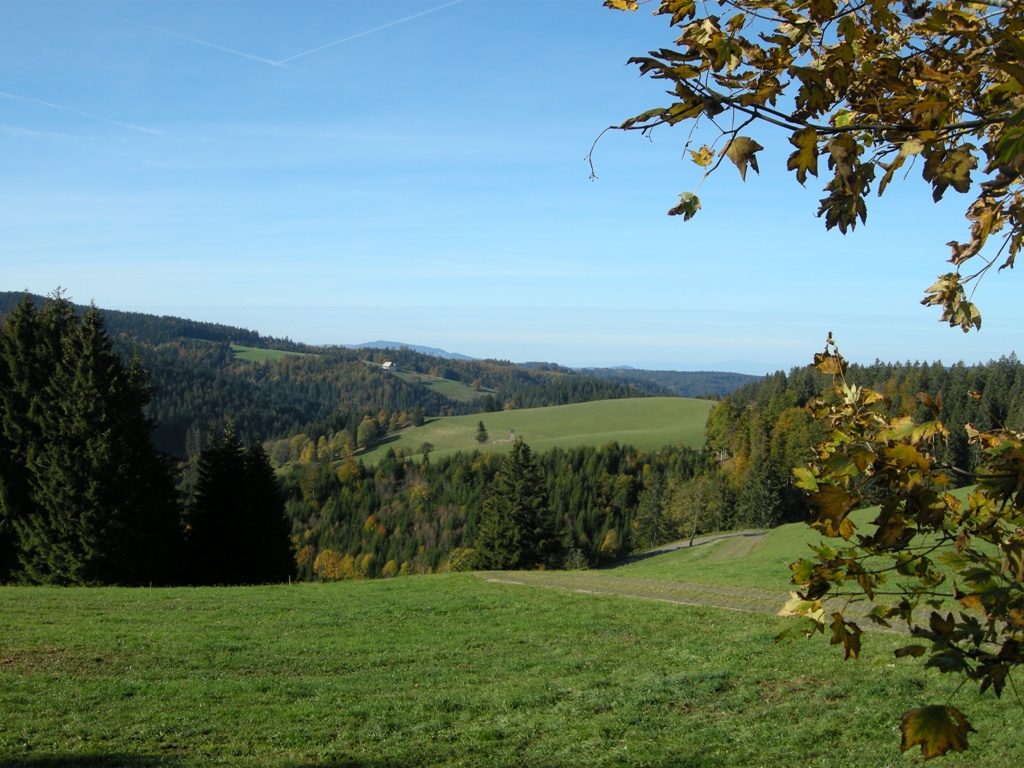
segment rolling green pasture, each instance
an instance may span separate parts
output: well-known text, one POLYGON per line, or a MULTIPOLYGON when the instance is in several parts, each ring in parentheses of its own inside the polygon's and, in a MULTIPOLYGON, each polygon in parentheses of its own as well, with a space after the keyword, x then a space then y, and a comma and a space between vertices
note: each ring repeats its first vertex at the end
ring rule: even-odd
MULTIPOLYGON (((822 542, 822 537, 803 522, 781 526, 764 532, 763 536, 730 538, 709 544, 678 550, 603 571, 614 576, 635 578, 673 579, 690 582, 702 582, 747 587, 761 587, 785 591, 790 589, 788 564, 802 557, 813 555, 807 546, 822 542)), ((874 529, 870 522, 878 515, 879 507, 869 507, 853 511, 850 516, 859 533, 871 534, 874 529)), ((964 503, 973 486, 953 490, 953 494, 964 503)))
MULTIPOLYGON (((477 575, 413 576, 385 581, 242 588, 164 589, 0 588, 0 766, 335 766, 628 766, 675 767, 917 765, 920 757, 898 755, 898 713, 917 704, 946 700, 953 684, 891 656, 901 638, 873 635, 859 662, 845 662, 822 640, 773 643, 785 620, 769 616, 492 583, 477 575)), ((1020 763, 1022 712, 1018 706, 963 689, 956 700, 979 730, 967 755, 941 760, 943 765, 1001 768, 1020 763)))
POLYGON ((408 383, 425 387, 430 389, 445 397, 457 402, 472 402, 488 394, 477 390, 461 382, 429 375, 412 371, 399 371, 394 374, 408 383))
POLYGON ((703 429, 713 401, 670 397, 605 400, 569 405, 437 418, 420 427, 406 430, 363 456, 372 465, 389 447, 416 455, 425 441, 433 446, 433 456, 477 449, 488 451, 508 452, 512 445, 512 434, 525 440, 538 453, 555 447, 600 446, 612 441, 634 446, 642 450, 656 450, 669 444, 680 444, 697 447, 703 444, 703 429), (481 446, 475 440, 477 425, 482 420, 491 438, 481 446))
POLYGON ((231 348, 234 354, 234 359, 252 362, 276 362, 284 358, 291 357, 299 357, 310 356, 309 353, 302 353, 290 351, 250 347, 236 344, 231 344, 231 348))

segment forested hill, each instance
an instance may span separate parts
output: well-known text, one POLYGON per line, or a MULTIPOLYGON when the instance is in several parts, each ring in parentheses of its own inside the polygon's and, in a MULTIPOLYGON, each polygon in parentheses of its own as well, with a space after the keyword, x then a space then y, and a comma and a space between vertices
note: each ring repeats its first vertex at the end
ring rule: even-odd
MULTIPOLYGON (((192 320, 173 316, 160 316, 136 312, 102 309, 106 331, 113 337, 126 337, 135 341, 154 345, 183 338, 218 342, 233 342, 241 345, 297 351, 301 351, 304 347, 289 340, 263 336, 256 331, 217 323, 192 320)), ((24 299, 24 292, 0 292, 0 315, 5 315, 24 299)), ((46 302, 45 297, 29 294, 38 308, 46 302)), ((76 311, 83 312, 86 306, 75 304, 76 311)))
POLYGON ((671 395, 712 399, 727 395, 740 387, 760 380, 763 377, 746 374, 717 371, 694 371, 648 370, 629 368, 586 368, 580 370, 584 374, 615 382, 635 385, 648 395, 671 395))
MULTIPOLYGON (((356 445, 359 425, 370 418, 380 434, 431 416, 464 414, 487 410, 554 405, 642 395, 635 386, 605 381, 553 365, 549 370, 531 369, 501 361, 469 361, 441 359, 409 350, 353 350, 340 347, 310 347, 287 340, 269 338, 251 330, 214 323, 102 309, 105 326, 121 356, 138 355, 149 376, 154 394, 148 411, 156 423, 154 439, 159 449, 180 457, 201 448, 213 425, 229 417, 244 440, 264 440, 302 433, 338 438, 342 432, 356 445), (383 370, 382 363, 390 360, 399 366, 395 371, 383 370)), ((0 293, 0 316, 5 315, 25 297, 21 292, 0 293)), ((46 299, 32 297, 40 305, 46 299)))
MULTIPOLYGON (((804 406, 830 388, 831 378, 809 367, 773 374, 756 383, 742 387, 717 403, 710 413, 705 431, 706 447, 716 458, 716 469, 698 479, 688 491, 706 516, 699 525, 709 530, 749 526, 764 526, 808 518, 807 496, 793 488, 791 468, 806 465, 811 456, 812 446, 823 437, 820 426, 804 406)), ((910 415, 919 423, 932 418, 920 392, 942 403, 939 416, 949 430, 943 459, 956 469, 970 473, 978 460, 978 447, 968 442, 967 423, 981 430, 1003 427, 1024 431, 1024 365, 1014 355, 979 365, 928 363, 877 363, 870 365, 851 365, 845 376, 849 384, 871 387, 885 396, 884 404, 889 416, 910 415)))

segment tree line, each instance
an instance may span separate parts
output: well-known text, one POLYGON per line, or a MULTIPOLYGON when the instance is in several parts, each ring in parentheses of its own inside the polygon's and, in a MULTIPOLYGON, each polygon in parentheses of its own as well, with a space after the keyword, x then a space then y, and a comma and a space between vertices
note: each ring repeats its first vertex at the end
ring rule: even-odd
POLYGON ((681 446, 647 453, 614 442, 598 448, 553 449, 536 456, 519 440, 508 458, 494 453, 461 452, 435 460, 400 457, 390 450, 374 467, 367 467, 351 453, 342 462, 318 461, 292 464, 282 472, 289 516, 292 521, 299 573, 306 578, 371 577, 495 565, 495 560, 480 558, 479 539, 491 525, 490 540, 503 538, 495 530, 523 511, 501 506, 517 494, 535 506, 530 515, 544 531, 542 551, 498 560, 507 564, 583 567, 612 561, 636 549, 688 534, 691 528, 679 494, 668 493, 707 469, 708 454, 681 446), (654 485, 662 488, 656 512, 649 498, 654 485), (525 482, 531 492, 513 493, 509 489, 525 482))
POLYGON ((260 444, 244 448, 230 428, 218 433, 197 459, 198 481, 187 499, 178 493, 173 465, 152 447, 152 422, 144 413, 151 391, 138 358, 122 363, 95 307, 80 314, 58 293, 39 310, 28 296, 0 322, 0 581, 54 584, 93 584, 248 583, 288 579, 294 567, 281 490, 260 444))
MULTIPOLYGON (((209 441, 225 418, 232 420, 241 439, 247 442, 288 439, 300 432, 318 438, 343 432, 355 446, 361 422, 370 417, 382 434, 410 423, 415 411, 427 416, 459 415, 484 411, 565 404, 643 394, 639 389, 620 382, 605 382, 556 365, 535 369, 503 361, 448 360, 403 349, 355 350, 342 347, 309 347, 284 339, 265 337, 254 331, 220 324, 127 312, 103 311, 104 324, 116 352, 124 359, 136 358, 148 374, 151 394, 145 410, 155 423, 154 438, 157 449, 180 459, 196 454, 209 441), (479 397, 466 401, 456 400, 380 368, 385 360, 394 360, 402 369, 461 382, 479 392, 479 397), (305 353, 259 363, 237 359, 232 344, 305 353)), ((24 294, 0 293, 0 316, 8 314, 25 299, 24 294)), ((38 310, 45 302, 40 296, 27 297, 38 310)), ((68 304, 79 315, 87 308, 68 304)))
MULTIPOLYGON (((538 484, 545 499, 545 546, 557 556, 540 558, 545 565, 592 566, 670 541, 709 531, 763 527, 811 519, 807 495, 795 486, 792 468, 807 465, 824 434, 806 407, 828 389, 832 379, 810 367, 778 372, 742 387, 716 404, 708 418, 705 447, 700 451, 672 448, 648 455, 615 443, 599 448, 556 449, 532 458, 544 482, 538 484)), ((504 460, 493 454, 461 453, 435 460, 416 460, 390 452, 374 467, 365 467, 352 452, 337 463, 306 438, 305 458, 290 465, 283 476, 301 572, 305 577, 366 577, 510 563, 510 558, 480 560, 478 536, 504 460)), ((966 434, 965 424, 1024 426, 1024 366, 1012 356, 980 365, 900 362, 853 366, 849 375, 884 392, 891 415, 917 415, 927 407, 917 394, 930 391, 942 402, 951 436, 946 448, 949 463, 970 472, 977 460, 977 449, 957 436, 966 434)))

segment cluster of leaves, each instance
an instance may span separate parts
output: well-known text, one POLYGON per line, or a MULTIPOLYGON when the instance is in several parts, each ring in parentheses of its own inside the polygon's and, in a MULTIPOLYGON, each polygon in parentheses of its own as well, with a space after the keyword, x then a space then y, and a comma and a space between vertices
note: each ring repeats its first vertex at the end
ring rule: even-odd
MULTIPOLYGON (((848 232, 867 219, 867 197, 874 189, 880 196, 901 168, 917 162, 936 202, 949 190, 978 193, 965 212, 971 224, 965 242, 950 242, 953 270, 942 274, 921 303, 941 307, 943 320, 964 330, 980 327, 981 317, 964 288, 994 266, 1011 268, 1024 240, 1024 4, 997 0, 979 2, 911 0, 660 0, 655 11, 679 29, 675 44, 631 59, 641 72, 668 84, 671 103, 638 114, 615 127, 648 133, 659 126, 710 124, 716 135, 712 142, 690 150, 691 160, 710 174, 727 158, 744 178, 748 167, 757 172, 761 144, 745 132, 760 127, 785 132, 793 149, 786 163, 801 184, 818 175, 823 158, 829 176, 818 211, 827 228, 848 232), (984 256, 983 249, 991 236, 1001 233, 1002 244, 996 255, 984 256)), ((690 191, 668 212, 689 219, 700 209, 700 200, 690 191)), ((638 10, 638 0, 606 0, 605 5, 618 10, 638 10)))
MULTIPOLYGON (((833 391, 810 404, 815 419, 828 429, 809 466, 793 470, 799 486, 808 492, 817 513, 811 525, 828 540, 813 548, 814 555, 791 565, 800 593, 791 608, 806 617, 809 632, 831 630, 831 643, 842 645, 847 658, 859 655, 862 627, 850 615, 886 626, 902 622, 917 641, 897 651, 897 656, 926 657, 928 667, 962 676, 1000 695, 1024 658, 1021 648, 1024 639, 1024 433, 1003 427, 983 430, 967 425, 966 433, 980 456, 973 472, 965 472, 943 458, 950 431, 942 419, 944 398, 923 393, 917 397, 929 416, 924 420, 889 413, 883 393, 847 382, 847 366, 830 335, 824 351, 815 356, 816 369, 835 378, 833 391), (849 513, 880 493, 880 511, 869 528, 859 532, 849 513), (976 484, 963 503, 949 489, 967 480, 976 484), (871 610, 857 610, 867 600, 871 610)), ((903 748, 919 745, 928 757, 966 748, 970 725, 961 711, 946 705, 913 709, 902 718, 903 748)))

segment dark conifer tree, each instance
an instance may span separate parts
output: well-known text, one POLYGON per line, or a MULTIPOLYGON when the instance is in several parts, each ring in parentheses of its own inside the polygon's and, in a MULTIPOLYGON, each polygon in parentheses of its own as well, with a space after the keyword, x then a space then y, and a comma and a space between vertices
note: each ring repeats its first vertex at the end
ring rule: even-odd
POLYGON ((58 300, 42 312, 44 343, 48 334, 51 352, 60 351, 51 375, 29 416, 39 429, 28 448, 26 461, 31 506, 16 521, 22 579, 44 583, 104 583, 139 584, 168 582, 180 549, 179 510, 169 467, 153 450, 150 438, 152 425, 142 412, 149 396, 142 370, 135 364, 126 368, 113 351, 99 312, 94 307, 76 322, 58 300))
POLYGON ((27 463, 28 450, 37 440, 38 426, 29 414, 39 411, 38 400, 52 371, 52 364, 44 353, 41 323, 32 300, 27 295, 0 324, 0 581, 10 579, 17 571, 17 551, 16 522, 25 517, 30 507, 30 494, 27 463))
POLYGON ((549 510, 545 478, 525 441, 517 438, 510 455, 506 457, 489 488, 482 506, 480 522, 475 542, 477 567, 491 569, 525 569, 555 564, 561 554, 553 519, 549 510))
POLYGON ((249 562, 253 567, 246 581, 255 583, 284 581, 294 575, 295 567, 294 553, 290 538, 291 526, 285 512, 285 499, 283 491, 262 445, 254 442, 245 452, 244 458, 249 502, 249 519, 245 527, 249 532, 251 554, 249 562))
POLYGON ((228 425, 200 454, 195 492, 187 517, 187 581, 198 584, 249 584, 282 581, 293 575, 294 562, 289 535, 290 527, 284 512, 284 497, 265 452, 259 444, 244 450, 232 427, 228 425))

